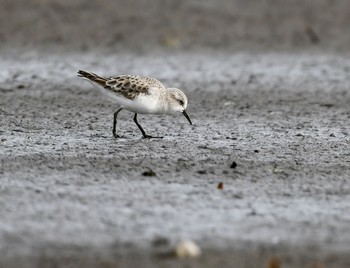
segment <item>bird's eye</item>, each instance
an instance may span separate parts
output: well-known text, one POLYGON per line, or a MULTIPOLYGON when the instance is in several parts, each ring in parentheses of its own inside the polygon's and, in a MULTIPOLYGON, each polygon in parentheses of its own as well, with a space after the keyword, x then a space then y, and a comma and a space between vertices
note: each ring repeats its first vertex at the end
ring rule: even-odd
POLYGON ((184 104, 183 100, 178 100, 179 103, 182 107, 184 104))

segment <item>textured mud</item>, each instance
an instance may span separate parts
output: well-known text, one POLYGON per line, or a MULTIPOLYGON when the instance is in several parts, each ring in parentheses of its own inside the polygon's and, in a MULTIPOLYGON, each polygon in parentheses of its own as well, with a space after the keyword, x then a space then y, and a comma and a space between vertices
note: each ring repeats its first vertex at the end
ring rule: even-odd
POLYGON ((349 0, 267 1, 146 1, 18 0, 2 0, 0 8, 0 267, 179 267, 294 267, 299 268, 350 267, 350 234, 350 120, 349 0), (79 68, 103 75, 130 74, 151 75, 169 86, 182 88, 189 97, 188 112, 195 126, 189 125, 184 115, 140 115, 138 120, 150 135, 163 135, 164 139, 144 140, 132 119, 134 114, 122 111, 117 129, 124 138, 117 140, 112 137, 113 114, 119 107, 102 96, 92 85, 75 76, 79 68), (204 251, 198 260, 180 262, 169 253, 177 242, 183 239, 193 239, 204 251))
POLYGON ((279 258, 285 267, 309 267, 319 262, 331 267, 346 267, 349 263, 350 187, 348 183, 350 173, 349 100, 350 63, 336 55, 276 54, 216 54, 209 56, 204 53, 163 55, 117 55, 96 63, 94 55, 73 54, 62 56, 26 53, 17 57, 2 57, 1 62, 1 123, 0 238, 1 267, 36 267, 73 265, 96 266, 123 262, 128 265, 163 266, 176 265, 176 261, 159 259, 159 254, 181 239, 194 239, 204 250, 204 256, 191 264, 209 267, 221 263, 243 267, 260 267, 271 256, 279 258), (140 73, 157 77, 168 85, 182 87, 189 95, 189 113, 194 123, 191 127, 183 116, 140 116, 139 121, 150 134, 164 135, 164 139, 145 140, 133 122, 131 112, 122 112, 118 126, 123 139, 115 140, 111 132, 113 113, 117 108, 88 83, 75 76, 79 68, 103 74, 140 73), (126 62, 123 66, 109 67, 116 59, 126 62), (221 181, 224 189, 216 189, 221 181), (127 258, 135 253, 139 258, 127 258))

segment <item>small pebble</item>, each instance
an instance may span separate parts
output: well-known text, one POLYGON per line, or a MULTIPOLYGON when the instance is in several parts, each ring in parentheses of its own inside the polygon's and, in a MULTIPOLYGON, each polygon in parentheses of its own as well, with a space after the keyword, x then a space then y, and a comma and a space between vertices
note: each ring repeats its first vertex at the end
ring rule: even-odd
POLYGON ((177 257, 181 259, 190 258, 195 258, 201 255, 201 250, 197 244, 190 240, 185 240, 180 242, 176 245, 175 252, 177 257))
POLYGON ((152 242, 153 247, 163 247, 168 246, 170 242, 169 241, 167 238, 163 237, 155 237, 152 242))
POLYGON ((237 167, 237 163, 234 161, 233 161, 230 167, 230 168, 235 169, 237 167))
POLYGON ((143 176, 148 176, 149 177, 156 176, 156 174, 153 170, 149 169, 149 170, 142 173, 143 176))

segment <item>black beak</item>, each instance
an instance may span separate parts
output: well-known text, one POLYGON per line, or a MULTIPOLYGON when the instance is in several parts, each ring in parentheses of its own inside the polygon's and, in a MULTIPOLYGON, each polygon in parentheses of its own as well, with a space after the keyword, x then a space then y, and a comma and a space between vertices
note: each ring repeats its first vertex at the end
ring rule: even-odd
POLYGON ((187 113, 186 110, 183 110, 183 113, 184 115, 191 125, 193 125, 190 119, 190 118, 187 113))

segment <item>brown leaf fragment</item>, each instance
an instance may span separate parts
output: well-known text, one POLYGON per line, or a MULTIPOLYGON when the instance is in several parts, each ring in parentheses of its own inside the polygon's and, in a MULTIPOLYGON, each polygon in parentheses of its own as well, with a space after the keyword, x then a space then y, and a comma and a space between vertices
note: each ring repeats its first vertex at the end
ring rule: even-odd
POLYGON ((224 186, 222 182, 220 182, 219 184, 218 182, 217 189, 222 190, 223 190, 224 186))
POLYGON ((270 257, 267 262, 266 268, 267 267, 268 268, 281 268, 281 264, 280 260, 276 257, 270 257))

